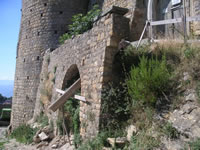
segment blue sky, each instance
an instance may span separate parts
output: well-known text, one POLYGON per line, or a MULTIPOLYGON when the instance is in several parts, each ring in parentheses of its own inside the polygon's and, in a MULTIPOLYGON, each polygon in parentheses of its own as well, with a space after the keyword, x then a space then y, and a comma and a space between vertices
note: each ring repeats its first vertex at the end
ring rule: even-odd
POLYGON ((0 80, 14 80, 15 67, 16 59, 16 50, 18 39, 18 35, 20 26, 21 10, 20 12, 21 6, 21 0, 0 0, 0 80))

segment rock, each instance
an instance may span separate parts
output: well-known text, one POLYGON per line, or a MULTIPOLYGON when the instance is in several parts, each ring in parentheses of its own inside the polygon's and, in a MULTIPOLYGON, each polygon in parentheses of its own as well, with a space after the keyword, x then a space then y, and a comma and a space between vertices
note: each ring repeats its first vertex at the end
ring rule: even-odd
POLYGON ((58 146, 58 144, 54 144, 51 146, 52 149, 56 149, 58 146))
POLYGON ((51 140, 55 137, 54 134, 55 133, 49 133, 49 135, 48 135, 50 140, 51 140))
POLYGON ((33 138, 33 142, 36 143, 40 143, 42 141, 40 139, 36 134, 33 138))
POLYGON ((60 150, 75 150, 75 147, 74 146, 69 144, 70 143, 67 143, 61 147, 60 150))
POLYGON ((136 134, 137 130, 135 126, 133 125, 129 125, 131 126, 127 127, 126 132, 127 130, 127 140, 130 141, 131 141, 131 136, 132 138, 133 133, 136 134))
POLYGON ((120 146, 120 147, 124 145, 125 145, 126 141, 127 141, 126 137, 120 137, 116 138, 107 138, 107 141, 113 146, 111 147, 115 147, 115 145, 120 146))
POLYGON ((38 128, 40 128, 42 126, 36 122, 37 123, 34 123, 32 127, 33 129, 38 128))
POLYGON ((185 99, 187 100, 185 101, 195 101, 196 99, 195 93, 189 93, 191 94, 187 95, 185 99))
POLYGON ((39 148, 46 146, 48 146, 48 142, 44 142, 44 141, 40 143, 39 143, 36 148, 38 149, 39 148))
POLYGON ((53 132, 51 128, 49 126, 45 126, 42 130, 42 132, 46 133, 44 134, 48 134, 52 132, 53 132))
POLYGON ((184 142, 178 141, 180 140, 173 141, 165 137, 162 137, 161 139, 161 143, 165 146, 162 146, 166 148, 164 149, 171 150, 180 150, 184 149, 184 144, 185 146, 184 142))
POLYGON ((183 75, 184 76, 183 79, 185 81, 189 80, 190 78, 191 80, 191 77, 188 72, 184 72, 183 75))
POLYGON ((107 147, 103 147, 103 149, 101 150, 112 150, 112 148, 107 147))
POLYGON ((41 141, 44 141, 46 140, 50 137, 48 136, 43 132, 42 132, 38 135, 41 141))
POLYGON ((187 136, 192 139, 200 137, 200 109, 195 102, 188 101, 188 102, 181 107, 180 108, 179 110, 176 110, 172 113, 171 114, 169 120, 172 124, 172 126, 176 128, 182 135, 187 135, 187 136))

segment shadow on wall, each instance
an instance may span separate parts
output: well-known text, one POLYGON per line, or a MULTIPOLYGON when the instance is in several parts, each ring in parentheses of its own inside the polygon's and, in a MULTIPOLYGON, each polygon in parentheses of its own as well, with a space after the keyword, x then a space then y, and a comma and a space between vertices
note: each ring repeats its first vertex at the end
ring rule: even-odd
POLYGON ((147 18, 147 12, 148 0, 136 0, 135 10, 134 11, 132 15, 130 27, 130 39, 131 41, 135 41, 139 40, 140 37, 144 28, 147 18))
POLYGON ((97 4, 97 6, 98 4, 100 8, 102 8, 104 1, 105 0, 90 0, 89 2, 88 9, 90 10, 92 7, 93 6, 97 4))

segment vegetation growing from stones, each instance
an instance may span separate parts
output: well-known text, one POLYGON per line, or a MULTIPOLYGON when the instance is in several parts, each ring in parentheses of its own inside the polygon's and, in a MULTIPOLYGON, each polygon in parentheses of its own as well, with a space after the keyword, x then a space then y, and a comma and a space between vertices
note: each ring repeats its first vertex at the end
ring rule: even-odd
POLYGON ((115 130, 121 129, 124 125, 124 121, 125 123, 130 117, 130 96, 129 96, 127 91, 127 87, 125 83, 121 82, 120 84, 112 83, 111 83, 105 87, 102 93, 102 100, 101 119, 101 128, 105 130, 105 129, 110 130, 110 129, 115 130))
POLYGON ((21 143, 28 144, 32 143, 33 142, 33 138, 37 131, 37 129, 34 129, 32 128, 28 125, 22 125, 20 126, 13 131, 10 136, 11 138, 15 138, 16 140, 17 141, 21 143))
POLYGON ((44 127, 50 124, 49 123, 49 122, 48 118, 45 114, 41 112, 39 116, 36 118, 36 123, 37 121, 40 125, 41 124, 42 127, 44 127))
POLYGON ((129 93, 134 101, 136 101, 142 104, 143 105, 155 105, 160 96, 162 96, 168 91, 169 87, 169 82, 170 74, 167 67, 165 55, 164 57, 163 55, 161 60, 158 60, 157 56, 156 58, 153 57, 149 59, 143 55, 139 60, 140 62, 138 66, 134 66, 131 70, 129 80, 128 78, 127 82, 129 93))
POLYGON ((0 150, 4 150, 5 148, 4 149, 4 144, 6 144, 6 142, 0 142, 0 150))
POLYGON ((68 33, 63 34, 59 39, 59 41, 62 45, 63 44, 65 40, 69 39, 75 36, 83 33, 91 29, 93 26, 94 19, 100 15, 101 11, 102 10, 100 10, 98 5, 94 5, 92 9, 85 15, 81 14, 74 15, 72 18, 72 25, 71 23, 68 27, 68 33))
MULTIPOLYGON (((60 133, 62 134, 66 134, 64 129, 63 126, 63 121, 65 126, 68 134, 74 134, 74 144, 76 148, 81 144, 80 129, 80 120, 79 116, 80 110, 80 102, 77 100, 72 96, 73 97, 70 97, 64 105, 62 109, 63 113, 62 111, 63 114, 60 115, 62 116, 57 122, 58 127, 59 125, 60 133)), ((67 80, 66 83, 63 88, 65 90, 71 86, 75 81, 80 78, 80 76, 78 72, 71 77, 71 79, 67 80)), ((81 91, 81 89, 75 92, 76 95, 80 95, 81 91)))
POLYGON ((198 139, 192 142, 189 142, 189 146, 191 150, 199 150, 200 148, 200 138, 198 138, 198 139))
POLYGON ((160 145, 160 143, 159 139, 157 139, 147 134, 145 130, 143 132, 142 130, 139 134, 132 136, 132 137, 129 148, 135 150, 151 150, 160 145))
MULTIPOLYGON (((77 148, 79 146, 81 142, 80 135, 80 121, 79 117, 80 109, 80 103, 77 99, 76 101, 72 96, 65 104, 64 107, 64 111, 66 114, 67 115, 66 120, 65 120, 68 127, 68 132, 70 132, 74 134, 74 143, 77 148)), ((80 93, 80 90, 79 92, 78 90, 76 94, 80 93)))
POLYGON ((161 130, 163 130, 161 132, 165 134, 168 138, 173 139, 174 139, 178 138, 180 134, 177 130, 177 129, 173 127, 171 123, 167 123, 163 126, 162 126, 161 130))

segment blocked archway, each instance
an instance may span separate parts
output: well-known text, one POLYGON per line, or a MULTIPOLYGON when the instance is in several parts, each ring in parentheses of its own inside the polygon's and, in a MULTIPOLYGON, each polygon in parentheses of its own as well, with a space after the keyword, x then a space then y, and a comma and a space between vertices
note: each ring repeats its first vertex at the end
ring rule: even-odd
MULTIPOLYGON (((71 97, 67 99, 65 103, 63 105, 59 110, 59 114, 60 122, 58 122, 58 128, 60 132, 60 134, 66 135, 67 134, 69 136, 74 135, 75 140, 74 141, 80 140, 80 101, 74 98, 74 96, 75 94, 80 95, 81 93, 81 86, 76 90, 74 91, 71 97)), ((76 64, 74 64, 70 66, 70 67, 67 71, 64 78, 62 86, 62 90, 65 91, 67 91, 76 81, 80 79, 80 74, 78 68, 76 64)), ((76 142, 74 143, 76 147, 78 146, 76 142)))

